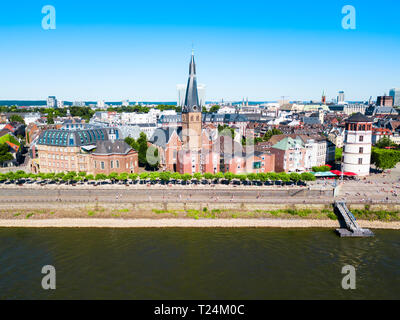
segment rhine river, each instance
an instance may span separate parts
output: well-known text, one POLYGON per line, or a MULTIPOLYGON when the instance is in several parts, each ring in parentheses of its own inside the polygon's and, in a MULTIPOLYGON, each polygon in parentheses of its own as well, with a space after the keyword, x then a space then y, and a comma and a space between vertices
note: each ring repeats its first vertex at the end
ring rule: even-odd
POLYGON ((375 230, 376 238, 341 239, 328 229, 263 229, 247 228, 239 229, 217 228, 212 229, 182 228, 156 229, 134 229, 0 228, 0 299, 400 299, 400 232, 392 230, 375 230), (41 270, 44 265, 53 265, 56 269, 56 290, 43 290, 41 286, 42 277, 41 270), (353 265, 356 270, 356 290, 342 290, 341 282, 344 275, 341 271, 344 265, 353 265))

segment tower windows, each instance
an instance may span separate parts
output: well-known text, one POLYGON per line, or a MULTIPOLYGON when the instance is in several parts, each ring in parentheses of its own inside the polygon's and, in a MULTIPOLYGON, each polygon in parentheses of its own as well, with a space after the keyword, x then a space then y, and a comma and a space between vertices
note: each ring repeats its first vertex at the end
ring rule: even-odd
POLYGON ((363 147, 360 147, 359 149, 359 153, 362 154, 363 152, 363 147))
POLYGON ((358 159, 358 164, 361 165, 363 163, 363 159, 361 158, 358 159))
POLYGON ((364 140, 363 139, 364 137, 363 136, 359 136, 359 142, 363 142, 364 140))

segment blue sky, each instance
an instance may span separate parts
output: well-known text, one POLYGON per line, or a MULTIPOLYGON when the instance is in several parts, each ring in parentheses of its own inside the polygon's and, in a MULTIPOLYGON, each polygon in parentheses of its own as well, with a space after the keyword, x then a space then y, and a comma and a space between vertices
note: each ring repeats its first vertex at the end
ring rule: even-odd
POLYGON ((24 0, 20 1, 2 1, 0 12, 0 99, 44 99, 50 94, 64 100, 94 100, 119 101, 123 99, 150 101, 176 101, 176 83, 186 83, 191 50, 193 42, 196 57, 198 82, 206 84, 206 99, 241 100, 243 96, 253 100, 276 100, 284 95, 293 100, 319 99, 324 89, 329 99, 337 95, 337 91, 344 90, 348 100, 361 100, 383 94, 393 87, 400 87, 400 26, 398 19, 400 4, 399 0, 356 0, 252 1, 207 1, 130 1, 24 0), (343 16, 341 12, 343 5, 353 5, 356 10, 356 30, 344 30, 341 25, 343 16), (41 24, 44 16, 41 12, 43 5, 53 5, 56 10, 56 30, 43 30, 41 24))

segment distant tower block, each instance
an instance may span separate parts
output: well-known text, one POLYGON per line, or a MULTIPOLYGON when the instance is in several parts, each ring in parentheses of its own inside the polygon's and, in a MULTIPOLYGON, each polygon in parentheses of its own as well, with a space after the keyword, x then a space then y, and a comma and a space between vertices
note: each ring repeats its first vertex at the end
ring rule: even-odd
POLYGON ((360 176, 365 176, 369 175, 370 169, 371 154, 372 134, 372 120, 360 113, 356 113, 346 120, 345 131, 345 137, 343 153, 343 166, 342 171, 355 173, 360 176))

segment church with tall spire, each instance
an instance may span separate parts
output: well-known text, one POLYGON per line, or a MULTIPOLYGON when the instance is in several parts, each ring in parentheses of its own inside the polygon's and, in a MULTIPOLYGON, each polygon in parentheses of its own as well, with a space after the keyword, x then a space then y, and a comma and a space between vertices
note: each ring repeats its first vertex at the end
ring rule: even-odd
POLYGON ((196 75, 196 67, 193 49, 189 65, 189 72, 181 117, 181 126, 175 127, 173 126, 157 128, 149 141, 158 149, 160 158, 160 165, 163 170, 172 171, 176 171, 182 174, 187 173, 192 174, 196 172, 206 173, 205 172, 215 173, 219 171, 219 165, 220 158, 216 142, 218 137, 218 131, 217 127, 210 125, 203 127, 202 110, 201 102, 199 98, 196 75))
POLYGON ((187 85, 184 105, 182 109, 182 135, 183 149, 188 150, 195 152, 201 151, 201 144, 202 122, 201 106, 199 106, 199 102, 197 86, 196 73, 196 67, 194 59, 194 53, 192 49, 191 60, 189 66, 189 76, 187 85))

